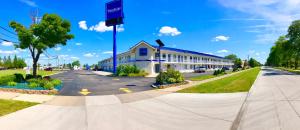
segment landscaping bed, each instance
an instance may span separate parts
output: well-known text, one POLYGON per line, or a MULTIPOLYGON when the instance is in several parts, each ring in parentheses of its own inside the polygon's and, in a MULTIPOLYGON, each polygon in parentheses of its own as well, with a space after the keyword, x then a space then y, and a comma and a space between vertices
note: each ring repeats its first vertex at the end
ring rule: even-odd
POLYGON ((0 91, 16 92, 20 93, 35 94, 57 94, 58 92, 62 87, 62 81, 58 79, 53 79, 48 76, 45 76, 43 77, 39 75, 35 77, 29 74, 24 78, 22 74, 12 74, 14 75, 9 75, 0 77, 0 91))
POLYGON ((187 84, 188 84, 188 82, 184 80, 184 78, 182 74, 180 72, 173 69, 169 69, 165 72, 161 72, 156 78, 156 83, 151 86, 161 89, 169 87, 173 87, 182 85, 187 84))

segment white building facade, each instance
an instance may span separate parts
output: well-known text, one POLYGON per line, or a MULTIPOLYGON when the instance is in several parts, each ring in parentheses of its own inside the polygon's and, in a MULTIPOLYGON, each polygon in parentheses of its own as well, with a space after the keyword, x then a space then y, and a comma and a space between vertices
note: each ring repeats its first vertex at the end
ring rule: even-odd
MULTIPOLYGON (((232 61, 219 56, 212 55, 193 51, 179 49, 166 47, 161 47, 161 55, 162 69, 165 70, 168 68, 172 68, 181 72, 194 72, 195 68, 200 67, 204 67, 210 70, 215 69, 219 69, 223 67, 232 68, 233 64, 234 65, 232 61)), ((159 72, 159 68, 158 46, 151 45, 144 41, 141 41, 126 52, 117 55, 117 65, 125 64, 134 65, 150 74, 154 74, 159 72)), ((98 66, 105 71, 112 71, 113 67, 113 61, 112 57, 98 62, 98 66)))

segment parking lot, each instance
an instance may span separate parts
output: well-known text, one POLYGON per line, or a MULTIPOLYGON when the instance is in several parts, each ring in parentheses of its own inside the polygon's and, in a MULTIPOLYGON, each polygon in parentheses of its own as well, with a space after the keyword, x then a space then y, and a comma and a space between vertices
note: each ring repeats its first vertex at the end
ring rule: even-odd
POLYGON ((78 71, 70 71, 52 76, 50 77, 62 79, 64 87, 60 90, 59 95, 74 96, 81 96, 82 94, 78 93, 83 89, 88 89, 89 92, 92 92, 88 95, 102 95, 121 94, 131 92, 136 92, 154 89, 150 86, 155 82, 155 78, 150 78, 136 77, 138 78, 130 77, 114 77, 104 76, 98 75, 90 71, 87 71, 82 70, 78 71))

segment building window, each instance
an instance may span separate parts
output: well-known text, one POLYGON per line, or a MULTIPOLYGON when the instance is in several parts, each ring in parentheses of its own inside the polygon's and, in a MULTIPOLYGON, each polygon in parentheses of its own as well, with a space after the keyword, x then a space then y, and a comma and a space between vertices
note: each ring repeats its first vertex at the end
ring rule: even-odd
POLYGON ((168 62, 171 62, 171 54, 168 54, 168 62))
POLYGON ((184 65, 184 69, 187 70, 188 69, 187 65, 184 65))
POLYGON ((178 62, 181 62, 180 57, 180 55, 178 55, 178 62))
POLYGON ((142 56, 147 56, 147 50, 148 52, 147 48, 140 48, 139 51, 139 55, 142 56))
POLYGON ((162 57, 162 59, 166 59, 166 54, 163 54, 162 57))

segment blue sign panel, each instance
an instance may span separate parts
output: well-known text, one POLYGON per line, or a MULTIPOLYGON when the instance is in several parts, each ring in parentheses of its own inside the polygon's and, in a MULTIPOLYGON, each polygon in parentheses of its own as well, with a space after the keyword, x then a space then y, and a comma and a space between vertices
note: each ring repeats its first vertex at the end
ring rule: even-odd
POLYGON ((106 3, 106 20, 108 20, 121 18, 125 17, 123 15, 123 4, 122 0, 116 0, 106 3))

